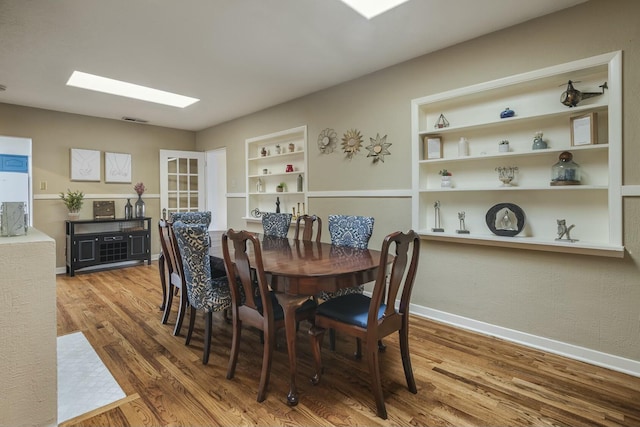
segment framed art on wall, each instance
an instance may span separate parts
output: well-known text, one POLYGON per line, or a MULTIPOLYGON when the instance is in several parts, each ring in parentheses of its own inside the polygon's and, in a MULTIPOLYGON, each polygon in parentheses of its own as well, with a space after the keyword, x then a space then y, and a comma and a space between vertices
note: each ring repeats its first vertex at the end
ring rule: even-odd
POLYGON ((100 151, 96 150, 76 149, 70 149, 70 173, 72 181, 100 181, 101 175, 100 151))
POLYGON ((131 183, 131 154, 121 153, 113 153, 105 152, 105 183, 131 183))

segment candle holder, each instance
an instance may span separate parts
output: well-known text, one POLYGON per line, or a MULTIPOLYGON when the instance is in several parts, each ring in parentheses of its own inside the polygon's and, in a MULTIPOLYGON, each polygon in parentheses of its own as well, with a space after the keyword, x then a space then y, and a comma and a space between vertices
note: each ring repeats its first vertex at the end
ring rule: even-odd
POLYGON ((499 179, 502 183, 502 187, 509 187, 513 185, 511 183, 515 177, 515 173, 518 169, 518 167, 508 166, 506 167, 496 167, 495 171, 497 171, 499 175, 499 179))

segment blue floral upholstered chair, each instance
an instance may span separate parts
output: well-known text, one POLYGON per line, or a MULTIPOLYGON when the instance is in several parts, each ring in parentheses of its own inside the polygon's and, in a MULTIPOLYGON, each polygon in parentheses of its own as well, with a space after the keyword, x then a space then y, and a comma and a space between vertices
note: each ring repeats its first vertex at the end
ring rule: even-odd
POLYGON ((231 308, 232 302, 227 276, 212 278, 209 251, 210 246, 207 227, 203 224, 186 224, 180 221, 173 223, 172 228, 180 255, 177 263, 182 273, 187 293, 188 301, 191 308, 189 326, 185 344, 189 345, 192 336, 197 309, 205 312, 205 330, 203 356, 203 365, 208 363, 211 343, 212 321, 212 312, 221 311, 231 308))
POLYGON ((263 232, 266 235, 279 237, 286 238, 291 224, 292 218, 292 214, 288 213, 280 213, 264 212, 261 217, 262 217, 263 232))
POLYGON ((175 222, 180 221, 186 224, 204 224, 208 228, 211 222, 212 216, 211 211, 199 211, 195 212, 176 212, 171 214, 171 222, 175 222))

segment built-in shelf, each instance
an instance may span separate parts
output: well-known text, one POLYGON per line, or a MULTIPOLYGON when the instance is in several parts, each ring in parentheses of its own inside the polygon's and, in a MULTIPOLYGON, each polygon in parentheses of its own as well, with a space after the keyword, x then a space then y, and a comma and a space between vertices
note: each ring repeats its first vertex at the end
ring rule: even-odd
POLYGON ((621 51, 601 55, 419 98, 412 100, 413 183, 412 225, 424 239, 460 243, 615 257, 623 257, 621 176, 622 154, 622 90, 621 51), (506 203, 515 205, 524 212, 523 230, 514 237, 494 235, 487 223, 487 213, 497 205, 506 203), (552 168, 563 151, 569 151, 583 171, 580 185, 550 185, 552 168), (574 146, 572 142, 571 119, 588 114, 593 118, 595 144, 574 146), (567 107, 559 101, 569 79, 578 82, 575 87, 583 92, 597 92, 606 81, 608 88, 603 94, 582 100, 576 107, 567 107), (501 186, 496 168, 509 166, 518 168, 512 186, 501 186), (568 226, 574 225, 570 236, 578 241, 558 240, 557 220, 565 220, 568 226), (440 139, 441 153, 427 159, 424 145, 427 138, 440 139), (533 136, 540 131, 549 148, 533 150, 533 136), (440 172, 444 169, 451 173, 452 187, 442 187, 440 172), (462 212, 468 234, 456 233, 462 212), (457 151, 462 137, 468 141, 468 153, 457 151), (498 148, 502 140, 509 140, 509 152, 501 152, 498 148), (502 118, 500 113, 508 108, 516 112, 514 117, 502 118), (447 119, 448 127, 437 127, 442 114, 447 119), (446 232, 432 232, 432 228, 444 228, 446 232))

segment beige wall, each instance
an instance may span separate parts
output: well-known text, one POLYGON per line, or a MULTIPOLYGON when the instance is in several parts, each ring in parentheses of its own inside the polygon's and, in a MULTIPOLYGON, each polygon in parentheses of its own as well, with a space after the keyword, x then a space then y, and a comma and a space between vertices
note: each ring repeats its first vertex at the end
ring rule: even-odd
MULTIPOLYGON (((197 134, 198 150, 227 147, 229 193, 244 193, 244 139, 303 125, 308 126, 310 212, 325 216, 331 213, 371 214, 376 220, 371 246, 377 247, 387 232, 411 227, 410 198, 313 198, 314 191, 361 190, 407 190, 411 189, 410 99, 617 50, 623 50, 624 110, 624 185, 639 185, 640 125, 637 118, 640 114, 640 54, 639 31, 640 1, 591 0, 587 3, 470 41, 372 74, 348 83, 202 131, 197 134), (335 129, 340 137, 352 127, 362 132, 366 146, 375 134, 387 135, 391 153, 382 164, 373 165, 362 151, 349 162, 340 151, 324 156, 317 150, 317 136, 326 127, 335 129)), ((624 259, 618 259, 423 241, 420 269, 413 300, 418 305, 452 315, 543 338, 547 344, 555 341, 588 349, 591 355, 600 352, 627 360, 637 369, 640 358, 640 224, 640 198, 629 197, 624 200, 624 243, 627 250, 624 259)), ((244 214, 244 198, 232 198, 229 204, 229 227, 247 227, 240 216, 244 214)))
POLYGON ((143 181, 147 189, 143 198, 146 204, 146 215, 152 217, 152 255, 161 252, 155 226, 160 216, 159 189, 159 149, 190 150, 195 149, 195 133, 191 132, 160 127, 51 111, 0 103, 0 135, 27 137, 32 139, 33 188, 34 196, 33 216, 34 226, 55 239, 56 243, 56 265, 59 269, 65 266, 65 235, 64 222, 67 218, 67 211, 57 194, 68 189, 83 191, 87 196, 81 212, 81 219, 92 219, 93 200, 115 200, 116 216, 123 217, 127 197, 136 198, 133 186, 136 182, 143 181), (94 149, 102 151, 102 177, 100 182, 70 182, 70 148, 94 149), (130 153, 132 157, 132 184, 104 183, 104 152, 130 153), (47 190, 40 190, 41 181, 47 182, 47 190))

